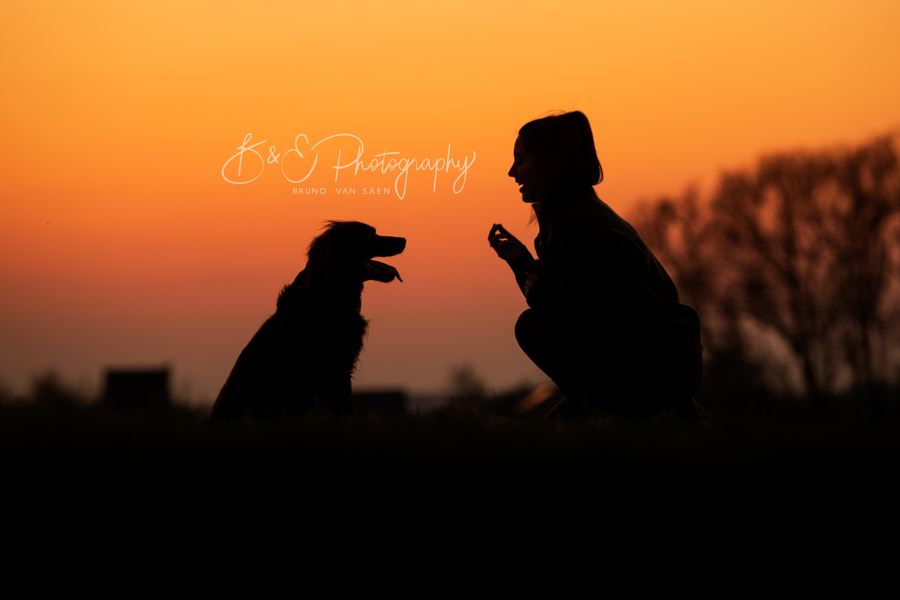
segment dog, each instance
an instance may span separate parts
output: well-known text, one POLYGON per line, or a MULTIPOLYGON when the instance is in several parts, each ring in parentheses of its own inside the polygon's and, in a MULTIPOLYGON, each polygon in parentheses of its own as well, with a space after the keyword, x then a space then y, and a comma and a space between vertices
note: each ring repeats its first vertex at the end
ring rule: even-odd
POLYGON ((315 412, 352 413, 351 381, 369 324, 361 314, 361 295, 366 281, 390 282, 395 278, 403 282, 395 267, 371 259, 399 255, 406 247, 405 238, 378 236, 374 227, 360 222, 329 221, 323 233, 313 240, 309 248, 306 267, 290 285, 286 285, 278 297, 276 311, 263 325, 240 354, 211 411, 210 420, 249 418, 278 418, 315 412))

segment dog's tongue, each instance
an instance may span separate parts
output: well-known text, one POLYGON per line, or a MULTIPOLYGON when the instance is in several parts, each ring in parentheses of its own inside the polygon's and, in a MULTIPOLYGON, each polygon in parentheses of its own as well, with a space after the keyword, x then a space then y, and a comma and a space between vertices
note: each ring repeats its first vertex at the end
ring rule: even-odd
POLYGON ((366 264, 366 269, 372 274, 374 279, 383 282, 391 282, 395 277, 402 283, 402 279, 397 269, 390 265, 388 265, 379 261, 369 260, 366 264))

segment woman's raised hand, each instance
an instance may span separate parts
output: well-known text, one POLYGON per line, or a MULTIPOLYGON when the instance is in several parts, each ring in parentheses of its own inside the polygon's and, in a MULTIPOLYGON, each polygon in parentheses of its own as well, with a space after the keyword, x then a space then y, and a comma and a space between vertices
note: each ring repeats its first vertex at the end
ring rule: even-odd
POLYGON ((500 258, 509 261, 513 261, 519 258, 525 246, 504 228, 501 224, 493 224, 488 238, 490 244, 500 258))

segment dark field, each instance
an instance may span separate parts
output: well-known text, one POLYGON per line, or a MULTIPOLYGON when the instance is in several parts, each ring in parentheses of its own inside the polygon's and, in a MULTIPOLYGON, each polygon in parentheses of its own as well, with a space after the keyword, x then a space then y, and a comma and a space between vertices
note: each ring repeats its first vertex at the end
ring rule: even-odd
POLYGON ((337 417, 317 416, 272 422, 207 423, 202 413, 172 408, 155 411, 114 411, 95 408, 60 410, 20 407, 0 410, 0 465, 6 472, 36 468, 89 470, 165 468, 174 472, 221 472, 257 468, 307 472, 333 469, 440 470, 467 472, 573 470, 623 476, 637 472, 662 475, 752 476, 817 476, 871 474, 900 465, 900 423, 863 421, 796 423, 720 418, 710 427, 672 418, 643 423, 587 418, 549 421, 462 411, 446 411, 424 416, 375 417, 371 416, 337 417))
POLYGON ((897 511, 895 486, 900 460, 900 424, 894 422, 789 423, 720 418, 710 427, 672 419, 643 424, 585 419, 546 421, 478 413, 391 417, 314 417, 273 422, 207 423, 199 413, 171 408, 161 411, 55 410, 23 407, 0 409, 0 469, 5 511, 37 522, 76 523, 85 528, 147 527, 161 519, 190 537, 197 524, 227 533, 236 523, 268 523, 265 535, 278 537, 284 526, 336 535, 335 523, 420 534, 439 545, 434 529, 418 530, 416 523, 441 524, 443 535, 454 535, 455 522, 488 536, 496 525, 519 533, 562 531, 571 542, 585 524, 634 535, 660 536, 660 525, 717 532, 739 545, 743 535, 790 536, 800 524, 820 537, 836 530, 856 532, 863 522, 872 531, 897 511))
POLYGON ((358 415, 347 417, 319 415, 275 421, 207 422, 207 411, 192 411, 164 401, 142 408, 109 399, 89 402, 49 377, 36 382, 31 398, 0 403, 0 465, 7 509, 12 501, 29 512, 35 503, 52 511, 81 502, 118 511, 158 511, 165 507, 223 508, 245 514, 244 502, 258 511, 320 511, 364 515, 473 511, 483 514, 518 514, 525 520, 553 518, 559 512, 616 510, 643 518, 671 514, 729 515, 730 519, 776 518, 825 510, 841 517, 882 515, 879 506, 895 504, 894 484, 900 464, 900 424, 893 409, 882 420, 851 416, 859 411, 833 411, 828 418, 816 420, 795 411, 767 409, 769 416, 741 414, 722 405, 711 411, 712 427, 668 416, 645 422, 594 417, 542 419, 549 400, 519 415, 528 387, 486 401, 483 395, 459 393, 451 404, 417 415, 398 413, 394 394, 355 395, 358 415), (375 399, 388 414, 375 410, 375 399))

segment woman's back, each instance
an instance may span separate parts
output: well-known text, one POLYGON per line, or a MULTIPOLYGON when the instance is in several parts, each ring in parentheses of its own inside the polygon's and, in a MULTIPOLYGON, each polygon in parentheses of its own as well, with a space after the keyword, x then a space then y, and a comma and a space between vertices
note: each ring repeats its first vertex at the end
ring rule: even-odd
POLYGON ((543 293, 528 303, 536 308, 541 304, 568 320, 577 319, 584 327, 605 332, 607 337, 619 338, 629 346, 659 346, 669 349, 699 353, 702 349, 699 338, 701 322, 693 309, 680 303, 676 287, 667 273, 635 229, 589 189, 566 202, 551 219, 544 219, 539 239, 540 277, 544 285, 543 293))

